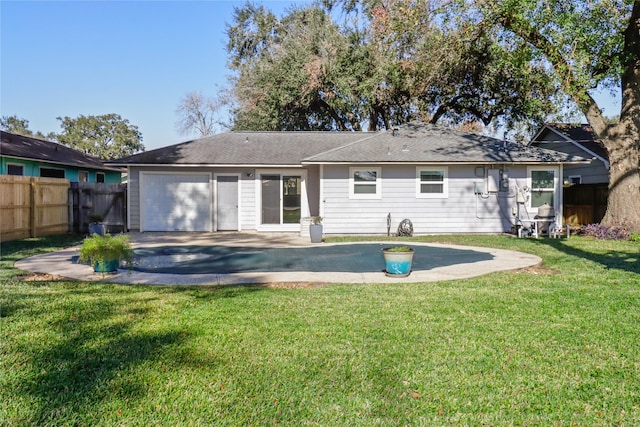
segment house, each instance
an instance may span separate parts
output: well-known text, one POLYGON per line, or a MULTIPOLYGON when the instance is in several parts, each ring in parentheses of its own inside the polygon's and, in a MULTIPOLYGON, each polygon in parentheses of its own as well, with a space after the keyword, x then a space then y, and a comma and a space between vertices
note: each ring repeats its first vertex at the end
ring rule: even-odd
POLYGON ((590 164, 574 164, 566 165, 563 174, 563 182, 567 184, 608 184, 609 179, 608 175, 609 163, 606 151, 602 143, 595 135, 590 125, 585 124, 577 125, 562 123, 547 123, 539 130, 529 143, 530 145, 593 159, 590 164))
POLYGON ((118 168, 107 166, 100 159, 82 153, 57 143, 36 138, 1 131, 0 154, 0 174, 7 175, 17 175, 56 178, 65 178, 72 182, 93 182, 120 183, 122 170, 118 168))
POLYGON ((602 143, 595 135, 590 125, 586 124, 577 125, 564 123, 546 123, 536 134, 529 143, 532 146, 553 150, 563 153, 591 158, 592 162, 588 164, 568 164, 563 168, 564 202, 563 210, 564 214, 564 222, 576 225, 600 222, 606 212, 609 177, 609 163, 607 153, 602 143))
POLYGON ((129 182, 128 229, 144 231, 223 231, 228 230, 299 231, 304 217, 322 215, 325 234, 386 234, 389 225, 392 233, 403 219, 410 219, 416 234, 455 233, 497 233, 512 230, 518 214, 521 218, 533 218, 545 201, 561 214, 563 166, 571 164, 581 164, 590 161, 582 157, 419 123, 412 123, 390 132, 229 132, 141 153, 114 161, 114 165, 127 167, 129 182))

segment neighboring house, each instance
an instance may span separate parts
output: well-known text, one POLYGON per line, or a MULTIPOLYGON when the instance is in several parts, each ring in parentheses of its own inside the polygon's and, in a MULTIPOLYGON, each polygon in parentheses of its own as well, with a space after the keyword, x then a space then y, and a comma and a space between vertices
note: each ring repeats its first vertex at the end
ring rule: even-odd
POLYGON ((609 171, 609 163, 606 151, 602 143, 595 135, 590 125, 586 124, 577 125, 562 123, 548 123, 540 129, 532 139, 529 144, 533 146, 593 159, 590 164, 568 164, 563 168, 564 197, 564 221, 574 225, 581 225, 600 222, 606 211, 608 193, 609 171))
POLYGON ((579 125, 560 123, 549 123, 544 125, 531 140, 530 145, 565 153, 593 159, 592 163, 568 165, 564 168, 563 182, 567 184, 608 184, 608 177, 609 163, 606 151, 600 140, 597 139, 590 125, 585 124, 579 125))
POLYGON ((36 138, 1 131, 0 154, 0 174, 58 178, 65 178, 72 182, 93 182, 120 183, 122 170, 118 168, 107 166, 100 159, 82 153, 57 143, 36 138))
POLYGON ((390 214, 392 234, 403 219, 411 219, 416 234, 454 233, 498 233, 512 230, 518 210, 524 218, 536 216, 538 207, 547 202, 560 213, 562 208, 562 174, 564 165, 586 163, 587 159, 530 146, 509 143, 488 137, 463 133, 429 125, 412 123, 392 132, 230 132, 145 152, 114 161, 115 165, 126 166, 128 174, 128 229, 144 231, 221 231, 225 230, 300 231, 302 218, 314 215, 322 215, 325 234, 386 234, 390 214))

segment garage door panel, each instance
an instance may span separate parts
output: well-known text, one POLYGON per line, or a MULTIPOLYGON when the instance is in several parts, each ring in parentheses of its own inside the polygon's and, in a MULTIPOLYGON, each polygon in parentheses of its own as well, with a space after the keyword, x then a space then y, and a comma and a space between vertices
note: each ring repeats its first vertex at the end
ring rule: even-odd
POLYGON ((211 231, 211 202, 210 179, 208 174, 144 174, 142 196, 144 209, 143 218, 143 231, 211 231))

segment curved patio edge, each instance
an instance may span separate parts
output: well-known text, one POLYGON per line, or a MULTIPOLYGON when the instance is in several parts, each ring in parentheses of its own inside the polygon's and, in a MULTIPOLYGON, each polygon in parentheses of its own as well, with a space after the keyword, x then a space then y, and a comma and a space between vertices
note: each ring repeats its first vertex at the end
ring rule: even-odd
MULTIPOLYGON (((541 264, 542 259, 535 255, 509 250, 470 246, 431 243, 409 242, 413 246, 424 246, 475 251, 490 255, 491 259, 469 263, 460 263, 432 268, 427 270, 413 270, 409 276, 401 278, 387 277, 383 271, 361 273, 339 272, 315 272, 307 271, 285 272, 255 272, 220 274, 175 274, 132 271, 121 269, 115 274, 102 275, 94 272, 91 267, 75 261, 79 252, 78 247, 40 255, 24 259, 15 263, 15 267, 26 272, 47 274, 85 281, 101 281, 113 283, 132 284, 167 285, 222 285, 294 282, 303 283, 405 283, 432 282, 465 279, 481 276, 494 272, 516 270, 541 264)), ((372 242, 343 242, 341 243, 326 243, 322 245, 366 244, 372 242)), ((381 242, 375 241, 382 244, 397 244, 397 241, 381 242)))

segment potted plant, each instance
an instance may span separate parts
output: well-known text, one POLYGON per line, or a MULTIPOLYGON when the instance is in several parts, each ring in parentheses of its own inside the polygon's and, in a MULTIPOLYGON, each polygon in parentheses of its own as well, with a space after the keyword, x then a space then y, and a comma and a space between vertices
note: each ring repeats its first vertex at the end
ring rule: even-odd
POLYGON ((90 222, 88 226, 89 231, 89 235, 97 234, 100 235, 105 235, 107 230, 107 224, 103 222, 104 218, 103 216, 98 214, 93 213, 89 215, 89 220, 90 222))
POLYGON ((396 247, 383 248, 382 250, 385 262, 385 275, 392 277, 405 277, 409 275, 411 271, 412 260, 414 255, 414 249, 408 246, 398 246, 396 247))
POLYGON ((99 272, 104 273, 117 271, 121 261, 125 259, 130 267, 131 265, 134 253, 131 245, 129 236, 122 234, 113 236, 109 234, 101 235, 97 234, 93 234, 85 239, 80 249, 80 260, 93 266, 95 272, 99 272))
POLYGON ((310 238, 312 243, 322 243, 323 228, 322 221, 323 218, 319 216, 313 216, 311 219, 311 223, 309 227, 310 238))

